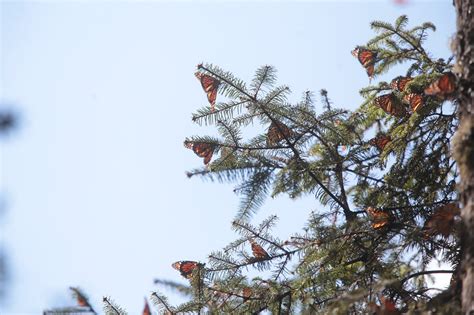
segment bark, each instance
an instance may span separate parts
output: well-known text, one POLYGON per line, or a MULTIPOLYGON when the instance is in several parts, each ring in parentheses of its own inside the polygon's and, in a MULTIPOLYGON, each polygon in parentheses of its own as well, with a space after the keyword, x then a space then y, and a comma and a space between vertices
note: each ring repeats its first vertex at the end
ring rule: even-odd
POLYGON ((461 245, 462 257, 461 273, 462 289, 461 297, 463 314, 474 314, 474 0, 455 0, 457 15, 457 29, 455 51, 457 61, 455 67, 458 77, 458 95, 460 124, 453 141, 453 153, 458 165, 461 179, 459 186, 460 199, 462 206, 461 215, 463 226, 461 245))

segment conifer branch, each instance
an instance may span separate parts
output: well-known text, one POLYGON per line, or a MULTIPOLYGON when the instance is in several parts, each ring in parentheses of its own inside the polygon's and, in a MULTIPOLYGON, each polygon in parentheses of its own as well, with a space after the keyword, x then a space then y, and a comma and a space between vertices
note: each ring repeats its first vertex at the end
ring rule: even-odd
POLYGON ((127 315, 127 313, 108 298, 107 297, 103 297, 104 309, 105 314, 108 315, 127 315))
POLYGON ((404 284, 403 283, 410 279, 418 276, 431 274, 444 273, 453 273, 456 271, 454 270, 429 270, 427 271, 423 271, 411 274, 407 276, 400 280, 400 283, 404 284))
POLYGON ((153 292, 151 295, 151 299, 155 305, 159 307, 160 309, 164 309, 166 311, 165 314, 170 315, 175 315, 176 313, 170 305, 169 307, 169 305, 166 298, 160 295, 156 292, 153 292))
POLYGON ((347 220, 350 221, 354 218, 354 213, 338 198, 321 182, 317 176, 309 167, 307 162, 301 157, 299 152, 284 133, 276 120, 270 114, 265 108, 264 106, 260 106, 260 108, 265 115, 273 122, 276 124, 279 130, 283 135, 285 141, 288 145, 292 151, 295 157, 301 164, 305 168, 308 173, 315 181, 324 191, 328 195, 342 208, 347 220))

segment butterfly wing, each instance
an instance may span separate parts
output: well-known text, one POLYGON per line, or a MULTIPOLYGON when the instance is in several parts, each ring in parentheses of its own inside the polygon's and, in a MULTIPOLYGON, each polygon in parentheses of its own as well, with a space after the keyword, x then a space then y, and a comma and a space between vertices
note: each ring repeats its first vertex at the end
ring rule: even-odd
POLYGON ((401 104, 393 93, 389 93, 375 98, 375 105, 376 105, 381 108, 387 113, 397 117, 402 117, 406 115, 407 113, 405 107, 401 104))
POLYGON ((244 301, 246 301, 251 297, 252 293, 252 289, 249 287, 244 287, 242 290, 242 294, 244 301))
POLYGON ((416 93, 410 93, 405 96, 404 99, 406 101, 409 103, 411 108, 413 112, 415 112, 424 105, 424 99, 422 94, 416 93))
POLYGON ((181 275, 187 279, 191 279, 192 277, 193 270, 197 267, 198 267, 199 263, 194 261, 179 261, 172 264, 172 267, 180 272, 181 275))
POLYGON ((442 98, 442 99, 450 97, 454 92, 456 87, 454 74, 450 72, 445 73, 439 78, 428 86, 424 91, 425 95, 436 96, 442 98))
POLYGON ((372 207, 367 207, 366 211, 369 215, 370 216, 373 223, 372 222, 372 227, 375 229, 380 229, 384 227, 389 225, 390 221, 390 217, 389 213, 372 207))
POLYGON ((374 73, 374 64, 375 66, 377 52, 360 47, 356 47, 352 52, 352 53, 359 61, 366 70, 366 71, 368 75, 371 79, 374 73))
POLYGON ((251 246, 252 252, 255 258, 260 259, 265 259, 269 257, 268 253, 260 245, 254 241, 251 241, 251 246))
POLYGON ((405 90, 406 86, 409 82, 413 80, 414 79, 410 77, 406 77, 401 76, 397 77, 391 81, 390 85, 393 90, 396 90, 402 92, 405 90))
POLYGON ((212 144, 204 143, 195 143, 193 146, 193 150, 197 156, 204 158, 204 161, 203 161, 205 165, 209 164, 210 161, 213 155, 214 150, 214 146, 212 144))
POLYGON ((215 145, 209 143, 201 142, 196 142, 188 141, 188 140, 184 142, 184 146, 189 149, 193 150, 193 152, 197 155, 202 158, 204 158, 204 163, 205 165, 209 164, 212 158, 213 154, 215 150, 215 145))
POLYGON ((211 106, 211 110, 213 113, 215 109, 215 105, 217 94, 217 87, 216 89, 212 89, 212 90, 207 92, 207 97, 209 102, 211 106))
POLYGON ((143 310, 142 315, 152 315, 148 302, 145 297, 145 305, 143 310))
POLYGON ((293 132, 284 124, 280 122, 277 122, 273 121, 270 126, 267 133, 267 146, 271 146, 275 145, 282 140, 290 138, 293 134, 293 132))
POLYGON ((211 105, 211 109, 213 112, 216 99, 217 95, 217 91, 220 84, 220 81, 213 77, 196 71, 195 76, 200 80, 203 90, 206 92, 208 100, 211 105))
POLYGON ((437 235, 442 234, 445 238, 449 236, 453 230, 455 217, 460 214, 460 210, 458 206, 454 203, 450 203, 439 207, 435 210, 433 214, 425 223, 423 229, 425 233, 424 238, 427 239, 432 235, 437 235))
POLYGON ((455 90, 456 86, 455 85, 455 77, 453 73, 449 72, 443 75, 439 80, 439 87, 443 94, 443 95, 448 96, 452 94, 455 90))
POLYGON ((379 135, 369 141, 370 144, 376 147, 380 150, 384 150, 385 146, 391 141, 391 137, 389 136, 383 135, 379 135))

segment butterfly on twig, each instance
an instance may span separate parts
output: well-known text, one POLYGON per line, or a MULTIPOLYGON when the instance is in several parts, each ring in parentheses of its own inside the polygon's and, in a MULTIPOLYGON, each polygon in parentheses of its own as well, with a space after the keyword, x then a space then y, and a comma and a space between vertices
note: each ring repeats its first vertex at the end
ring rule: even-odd
POLYGON ((190 261, 184 260, 186 261, 179 261, 172 264, 172 267, 180 272, 181 276, 182 276, 187 279, 192 279, 193 273, 193 272, 196 268, 200 268, 204 266, 204 264, 199 263, 195 261, 190 261))
POLYGON ((189 149, 193 150, 193 152, 197 155, 202 158, 204 158, 204 161, 203 161, 205 165, 209 164, 211 160, 216 147, 214 144, 203 142, 195 142, 187 140, 184 142, 184 146, 189 149))
POLYGON ((203 90, 206 92, 208 100, 211 106, 211 110, 213 113, 216 100, 218 88, 220 84, 219 80, 211 76, 204 74, 200 72, 196 72, 195 75, 201 83, 203 90))
POLYGON ((437 97, 442 100, 451 98, 455 92, 456 86, 456 79, 455 75, 451 72, 446 72, 440 77, 426 88, 425 87, 424 94, 437 97))
POLYGON ((356 46, 354 50, 351 51, 352 55, 357 58, 364 68, 365 68, 368 75, 370 79, 373 77, 374 71, 374 67, 376 62, 377 52, 372 50, 367 49, 359 46, 356 46))

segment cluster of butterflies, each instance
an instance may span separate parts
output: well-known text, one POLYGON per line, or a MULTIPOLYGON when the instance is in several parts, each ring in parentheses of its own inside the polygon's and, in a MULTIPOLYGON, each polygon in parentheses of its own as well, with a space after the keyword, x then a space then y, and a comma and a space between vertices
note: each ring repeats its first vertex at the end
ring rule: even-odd
MULTIPOLYGON (((174 269, 180 272, 181 276, 187 279, 193 279, 193 272, 199 268, 203 268, 204 264, 194 261, 185 260, 176 262, 171 265, 174 269)), ((266 251, 263 247, 251 239, 250 242, 253 255, 254 256, 250 262, 262 261, 270 258, 269 254, 266 251)))
MULTIPOLYGON (((454 74, 451 72, 445 72, 438 79, 433 82, 420 93, 410 93, 404 96, 403 101, 401 103, 393 92, 377 97, 374 102, 387 113, 397 117, 403 117, 408 114, 407 110, 403 103, 407 103, 411 108, 412 112, 415 112, 423 106, 426 96, 432 96, 442 100, 452 97, 456 87, 456 80, 454 74)), ((370 79, 374 74, 375 64, 377 60, 377 51, 372 50, 357 46, 351 53, 355 56, 366 70, 366 71, 370 79)), ((390 85, 393 91, 404 92, 407 84, 414 79, 408 76, 406 77, 400 76, 394 79, 393 79, 390 85)))
MULTIPOLYGON (((211 107, 211 112, 214 112, 218 89, 221 83, 217 78, 198 71, 195 74, 196 78, 200 81, 202 87, 207 96, 208 101, 211 107)), ((267 146, 274 146, 284 139, 288 139, 294 135, 293 131, 287 127, 284 123, 273 120, 268 129, 267 134, 267 146)), ((208 165, 210 162, 217 147, 215 144, 202 142, 197 142, 185 141, 185 147, 192 150, 195 154, 204 159, 204 165, 208 165)), ((198 70, 203 69, 203 65, 200 64, 197 66, 198 70)))
MULTIPOLYGON (((266 140, 267 146, 271 147, 276 145, 283 140, 291 138, 295 133, 287 126, 283 123, 274 120, 270 125, 267 132, 266 136, 266 140)), ((204 159, 203 161, 204 165, 208 165, 210 162, 214 153, 217 148, 217 145, 213 143, 202 142, 198 141, 191 141, 187 140, 183 143, 185 147, 192 150, 196 155, 204 159)))
MULTIPOLYGON (((437 208, 429 218, 425 222, 423 228, 423 238, 428 239, 433 236, 440 235, 447 237, 452 234, 455 224, 454 225, 456 219, 460 214, 460 210, 456 203, 448 203, 437 208)), ((390 212, 372 207, 368 207, 366 211, 372 222, 372 228, 378 230, 389 226, 393 223, 394 219, 390 212)))
MULTIPOLYGON (((403 103, 400 103, 394 92, 377 97, 374 102, 377 106, 383 109, 387 113, 397 117, 403 117, 408 114, 407 109, 403 104, 404 102, 410 106, 412 112, 415 112, 424 106, 426 96, 433 96, 440 100, 444 100, 452 97, 456 87, 455 82, 455 75, 451 72, 447 72, 442 74, 439 78, 426 87, 423 92, 417 93, 412 92, 407 94, 403 97, 403 103)), ((390 83, 391 88, 395 91, 404 92, 408 83, 414 79, 411 77, 407 77, 399 76, 390 83)))

